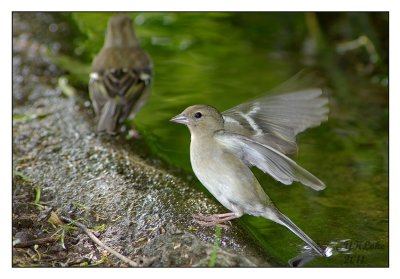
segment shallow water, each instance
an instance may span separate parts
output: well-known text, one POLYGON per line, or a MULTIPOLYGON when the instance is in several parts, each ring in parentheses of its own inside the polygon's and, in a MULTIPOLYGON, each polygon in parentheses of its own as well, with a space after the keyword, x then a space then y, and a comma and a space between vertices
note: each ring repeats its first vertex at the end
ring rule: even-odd
MULTIPOLYGON (((315 258, 305 266, 388 266, 388 128, 387 15, 380 13, 328 13, 318 14, 282 13, 132 13, 136 27, 136 32, 146 50, 150 53, 156 68, 151 99, 135 120, 135 125, 153 153, 192 175, 189 159, 189 148, 190 136, 186 127, 167 121, 188 106, 199 103, 212 105, 222 111, 251 98, 259 96, 288 79, 301 69, 308 68, 316 69, 325 80, 330 103, 329 121, 316 128, 307 130, 298 136, 299 151, 295 159, 298 163, 324 181, 327 187, 324 191, 316 192, 297 183, 291 186, 285 186, 255 169, 256 174, 265 190, 279 208, 313 239, 322 246, 329 246, 333 255, 328 258, 315 258), (361 35, 365 35, 367 39, 356 41, 361 35), (337 48, 346 49, 342 54, 337 48)), ((102 45, 104 30, 110 14, 86 13, 75 13, 61 16, 71 24, 77 26, 73 54, 67 54, 60 63, 79 81, 87 81, 90 59, 102 45), (72 61, 81 63, 80 71, 72 61)), ((244 226, 259 242, 262 247, 280 264, 284 265, 304 250, 304 243, 285 228, 264 219, 250 216, 245 216, 232 224, 244 226)), ((205 191, 201 184, 193 180, 193 184, 205 191)))

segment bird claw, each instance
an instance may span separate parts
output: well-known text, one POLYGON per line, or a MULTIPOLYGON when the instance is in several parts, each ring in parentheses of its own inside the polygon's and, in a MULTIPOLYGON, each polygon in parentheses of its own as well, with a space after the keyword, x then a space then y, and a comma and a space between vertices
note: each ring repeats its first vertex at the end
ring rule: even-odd
POLYGON ((226 229, 229 227, 226 225, 220 224, 229 221, 233 219, 238 218, 235 213, 231 212, 229 213, 219 214, 209 215, 211 216, 206 216, 199 214, 194 214, 192 215, 193 219, 193 221, 203 226, 207 226, 207 227, 216 225, 226 229))
POLYGON ((215 215, 205 216, 206 215, 196 214, 192 214, 192 217, 196 220, 212 221, 215 220, 216 216, 215 218, 215 215))
POLYGON ((137 140, 141 138, 141 136, 138 131, 134 129, 131 129, 128 131, 128 135, 133 139, 137 140))

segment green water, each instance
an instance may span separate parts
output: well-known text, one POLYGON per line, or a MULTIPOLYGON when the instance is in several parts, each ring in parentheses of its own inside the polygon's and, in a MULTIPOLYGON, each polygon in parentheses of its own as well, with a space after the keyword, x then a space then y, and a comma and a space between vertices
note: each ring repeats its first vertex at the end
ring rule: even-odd
MULTIPOLYGON (((321 192, 316 192, 297 183, 291 186, 284 186, 259 171, 254 171, 266 191, 278 207, 319 244, 333 248, 333 255, 328 258, 317 258, 306 266, 388 266, 388 122, 388 15, 384 13, 329 13, 315 14, 293 13, 130 13, 136 25, 136 32, 144 48, 151 54, 155 67, 154 84, 150 101, 137 116, 135 124, 143 137, 142 139, 155 155, 192 174, 189 159, 190 134, 185 127, 167 121, 189 105, 198 104, 209 104, 223 111, 248 99, 261 95, 289 78, 303 68, 316 69, 325 80, 330 100, 329 121, 316 128, 308 130, 298 136, 299 151, 296 158, 297 162, 325 182, 327 188, 321 192), (354 41, 363 35, 365 45, 357 47, 354 41), (347 50, 339 54, 337 46, 347 46, 347 50)), ((105 13, 76 13, 62 15, 75 29, 74 49, 71 54, 60 58, 60 64, 71 72, 70 78, 87 83, 90 60, 102 45, 106 23, 111 14, 105 13)), ((304 243, 283 227, 261 218, 245 216, 233 224, 241 224, 258 240, 260 244, 278 263, 284 265, 303 250, 304 243)), ((206 191, 198 182, 198 189, 206 191)))

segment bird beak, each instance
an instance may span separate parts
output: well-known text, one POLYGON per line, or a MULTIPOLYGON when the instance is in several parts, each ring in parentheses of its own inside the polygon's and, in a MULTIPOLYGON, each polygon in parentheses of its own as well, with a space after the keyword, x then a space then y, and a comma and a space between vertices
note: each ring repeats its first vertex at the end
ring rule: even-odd
POLYGON ((187 125, 189 122, 187 117, 181 114, 180 114, 176 116, 169 120, 172 122, 183 124, 187 125))

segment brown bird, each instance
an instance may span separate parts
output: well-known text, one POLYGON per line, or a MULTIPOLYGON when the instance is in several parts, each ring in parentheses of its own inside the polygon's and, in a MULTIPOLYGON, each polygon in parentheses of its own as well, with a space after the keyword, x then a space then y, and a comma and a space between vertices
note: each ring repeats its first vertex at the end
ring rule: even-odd
POLYGON ((126 15, 121 14, 112 16, 109 20, 107 30, 104 46, 93 60, 89 86, 90 97, 98 120, 97 132, 105 132, 109 134, 116 134, 118 126, 129 117, 134 118, 137 112, 141 109, 148 99, 150 92, 150 87, 152 75, 152 63, 148 54, 139 46, 139 42, 132 27, 132 20, 126 15))

